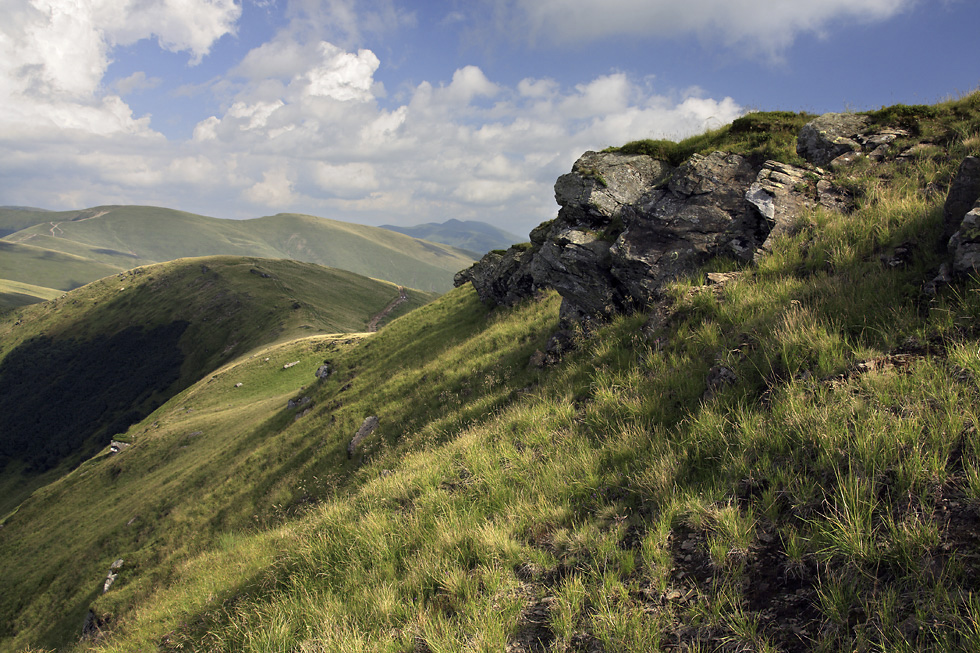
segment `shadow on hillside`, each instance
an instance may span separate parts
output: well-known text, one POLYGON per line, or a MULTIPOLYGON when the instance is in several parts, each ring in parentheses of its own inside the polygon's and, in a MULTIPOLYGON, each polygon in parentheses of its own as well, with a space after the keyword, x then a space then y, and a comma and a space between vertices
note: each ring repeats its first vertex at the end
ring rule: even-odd
POLYGON ((64 458, 79 454, 90 455, 107 444, 112 435, 123 432, 157 407, 158 397, 177 381, 184 358, 178 343, 189 322, 177 321, 148 330, 138 327, 129 327, 111 336, 99 336, 87 341, 39 336, 26 341, 11 352, 0 364, 0 463, 15 459, 26 463, 31 473, 40 473, 57 465, 64 458))

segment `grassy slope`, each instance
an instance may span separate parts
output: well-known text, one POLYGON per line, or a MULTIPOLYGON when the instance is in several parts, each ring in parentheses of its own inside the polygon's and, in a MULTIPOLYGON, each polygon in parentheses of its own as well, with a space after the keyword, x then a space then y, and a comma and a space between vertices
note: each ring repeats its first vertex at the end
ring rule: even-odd
POLYGON ((55 213, 42 210, 32 210, 24 208, 0 208, 0 237, 7 235, 31 226, 55 218, 49 217, 55 213))
MULTIPOLYGON (((314 388, 275 384, 279 370, 256 358, 192 389, 131 430, 135 445, 118 456, 96 460, 26 503, 0 532, 0 555, 15 587, 39 587, 30 605, 5 598, 4 610, 16 609, 18 633, 4 647, 65 643, 90 601, 107 626, 105 640, 84 645, 99 650, 333 650, 342 651, 659 650, 683 646, 704 650, 976 650, 980 644, 980 542, 975 538, 980 501, 980 357, 980 280, 964 280, 930 298, 919 291, 941 262, 935 250, 945 189, 962 155, 980 150, 980 96, 922 111, 921 132, 942 137, 944 147, 872 170, 853 167, 842 183, 863 192, 858 210, 847 216, 815 212, 763 262, 720 290, 702 286, 698 274, 671 287, 671 316, 659 332, 644 336, 644 315, 617 318, 550 370, 527 366, 558 320, 555 296, 487 315, 468 288, 458 289, 368 338, 318 350, 313 342, 292 344, 308 370, 328 357, 339 372, 314 388), (75 543, 52 537, 83 506, 109 513, 106 524, 75 543), (380 428, 350 462, 343 449, 364 415, 380 415, 380 428), (733 369, 738 381, 706 399, 707 372, 718 363, 733 369), (112 590, 99 597, 99 585, 114 558, 129 559, 112 590), (24 537, 51 565, 37 570, 13 550, 24 537), (312 412, 295 421, 282 399, 310 395, 312 412), (86 560, 81 582, 57 570, 68 561, 86 560), (881 261, 901 245, 913 256, 896 268, 881 261), (256 389, 253 396, 234 395, 235 378, 256 389), (117 491, 120 500, 97 505, 89 497, 117 491), (235 419, 237 410, 255 410, 253 420, 235 419), (33 523, 49 530, 29 540, 33 523)), ((744 151, 788 151, 775 129, 766 143, 739 140, 744 151)), ((724 130, 707 135, 698 145, 724 145, 724 130)))
POLYGON ((121 268, 77 255, 25 244, 0 241, 0 279, 40 286, 47 289, 64 291, 73 289, 99 278, 119 272, 121 268))
POLYGON ((10 309, 32 304, 51 299, 63 294, 62 290, 49 288, 21 282, 0 279, 0 312, 10 309))
POLYGON ((491 250, 507 247, 521 238, 489 224, 477 221, 461 221, 452 219, 442 223, 426 223, 408 227, 383 224, 382 228, 429 241, 449 244, 481 256, 491 250))
MULTIPOLYGON (((71 339, 79 350, 94 338, 111 336, 132 325, 147 329, 183 321, 190 324, 179 339, 183 359, 173 386, 162 395, 155 393, 142 399, 139 410, 146 410, 212 370, 259 347, 310 334, 364 331, 372 316, 381 311, 399 293, 395 285, 308 263, 232 257, 213 257, 202 259, 186 259, 137 269, 95 282, 60 298, 0 316, 0 362, 43 333, 56 343, 71 339)), ((14 469, 6 470, 0 487, 7 489, 0 506, 4 513, 17 504, 40 479, 25 478, 14 469)), ((430 300, 432 295, 409 290, 409 301, 401 307, 402 312, 430 300)), ((68 456, 65 462, 69 467, 88 451, 88 445, 68 456)), ((92 446, 98 447, 111 433, 93 433, 92 446)), ((29 397, 23 407, 32 410, 29 397)), ((84 376, 76 384, 85 384, 84 376)))
POLYGON ((445 291, 451 287, 453 274, 473 261, 466 254, 447 246, 421 242, 386 230, 296 214, 284 214, 243 221, 217 219, 164 208, 140 206, 109 206, 78 212, 48 214, 48 221, 22 230, 5 238, 7 242, 26 244, 84 257, 121 270, 152 262, 207 255, 238 255, 271 258, 288 258, 331 266, 425 290, 445 291))

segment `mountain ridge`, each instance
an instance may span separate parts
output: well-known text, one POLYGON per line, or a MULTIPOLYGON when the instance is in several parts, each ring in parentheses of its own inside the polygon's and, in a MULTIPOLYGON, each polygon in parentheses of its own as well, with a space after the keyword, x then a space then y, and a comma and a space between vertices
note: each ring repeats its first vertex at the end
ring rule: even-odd
POLYGON ((519 237, 487 223, 476 221, 463 221, 453 218, 441 223, 430 222, 412 226, 380 225, 380 228, 391 230, 420 239, 447 244, 474 253, 476 258, 492 250, 505 248, 520 240, 519 237))
MULTIPOLYGON (((383 229, 300 214, 280 214, 247 220, 226 220, 158 207, 115 205, 75 211, 43 213, 44 219, 0 238, 0 244, 39 248, 22 252, 17 264, 0 271, 12 281, 37 284, 37 277, 47 277, 62 290, 140 265, 194 256, 233 255, 291 259, 327 265, 425 291, 444 291, 451 287, 452 274, 474 260, 470 254, 446 245, 425 242, 383 229), (66 278, 66 272, 58 269, 56 258, 67 255, 76 257, 73 276, 66 278), (26 253, 40 251, 33 257, 26 253)), ((17 224, 22 216, 0 211, 0 225, 17 224)))

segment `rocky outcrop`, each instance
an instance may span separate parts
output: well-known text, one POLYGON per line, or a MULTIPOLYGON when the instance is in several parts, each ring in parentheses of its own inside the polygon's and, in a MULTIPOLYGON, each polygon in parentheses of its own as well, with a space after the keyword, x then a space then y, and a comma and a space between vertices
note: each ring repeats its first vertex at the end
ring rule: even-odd
POLYGON ((611 273, 625 296, 621 308, 644 306, 657 298, 663 285, 713 257, 722 256, 741 261, 749 262, 769 231, 766 221, 744 196, 756 178, 756 172, 748 161, 741 156, 716 152, 706 156, 695 155, 672 173, 664 186, 655 189, 623 214, 624 229, 611 246, 611 273))
POLYGON ((972 210, 966 213, 957 230, 950 239, 948 248, 952 256, 951 260, 953 271, 959 274, 967 274, 980 270, 980 201, 972 210))
MULTIPOLYGON (((943 241, 950 256, 949 264, 953 274, 964 275, 980 270, 980 158, 969 156, 962 161, 957 173, 952 182, 944 205, 943 216, 943 241)), ((946 280, 938 277, 937 282, 946 280)), ((941 272, 940 277, 945 275, 941 272)))
POLYGON ((942 238, 944 245, 957 232, 967 213, 973 209, 980 196, 980 158, 969 156, 964 158, 952 183, 945 202, 943 212, 943 234, 942 238))
POLYGON ((530 244, 488 254, 477 264, 457 276, 456 284, 472 282, 481 300, 489 303, 509 305, 541 288, 555 288, 563 298, 561 313, 565 326, 644 307, 659 296, 662 285, 717 255, 750 262, 776 222, 793 203, 776 191, 776 181, 766 180, 757 190, 757 204, 768 191, 769 206, 762 211, 745 196, 760 175, 750 162, 739 155, 717 152, 705 156, 695 155, 679 167, 644 155, 587 152, 555 185, 556 199, 561 208, 556 218, 532 231, 530 244))
POLYGON ((107 592, 118 577, 119 569, 124 565, 124 560, 121 558, 116 560, 110 565, 110 569, 104 582, 102 592, 103 594, 107 592))
POLYGON ((839 157, 849 153, 859 153, 863 148, 857 140, 858 135, 868 126, 868 118, 857 114, 837 113, 830 113, 820 116, 803 127, 798 137, 797 152, 800 156, 817 166, 826 166, 839 157))
POLYGON ((349 444, 347 450, 348 458, 352 458, 359 444, 372 433, 377 427, 380 419, 376 416, 369 416, 364 420, 349 444))
POLYGON ((531 257, 530 246, 514 246, 505 251, 495 250, 488 253, 480 261, 469 268, 456 274, 454 280, 456 288, 471 281, 481 301, 489 304, 512 305, 524 297, 530 296, 533 291, 533 281, 530 271, 529 264, 531 257))
MULTIPOLYGON (((836 183, 837 168, 864 156, 873 161, 896 158, 891 151, 897 138, 910 136, 907 131, 875 124, 867 115, 827 114, 808 123, 797 136, 797 151, 809 163, 797 166, 770 160, 762 164, 733 153, 695 154, 678 167, 646 155, 587 152, 555 183, 555 196, 560 208, 556 218, 532 230, 530 243, 491 253, 456 277, 456 286, 471 282, 483 302, 509 306, 544 288, 553 288, 562 296, 561 327, 535 365, 542 364, 574 344, 574 325, 587 329, 590 322, 623 312, 656 307, 665 284, 694 270, 715 256, 748 263, 770 253, 775 239, 806 225, 806 214, 816 208, 844 212, 854 209, 855 201, 845 184, 836 183)), ((951 231, 950 249, 956 248, 953 266, 958 270, 976 266, 980 253, 980 209, 970 212, 980 193, 980 163, 965 161, 946 206, 951 231)), ((891 260, 899 260, 903 255, 897 248, 891 260)))
POLYGON ((910 135, 906 130, 891 128, 882 128, 872 125, 870 119, 864 115, 844 113, 828 113, 816 118, 801 129, 797 142, 797 153, 807 161, 818 167, 836 167, 846 165, 863 156, 867 156, 875 160, 881 160, 888 154, 893 141, 900 137, 910 135))

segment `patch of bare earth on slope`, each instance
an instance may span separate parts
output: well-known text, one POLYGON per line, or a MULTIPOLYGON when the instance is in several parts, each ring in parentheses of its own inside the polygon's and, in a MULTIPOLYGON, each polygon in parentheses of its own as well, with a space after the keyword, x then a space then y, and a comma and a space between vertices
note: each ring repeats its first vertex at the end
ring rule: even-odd
POLYGON ((398 290, 399 292, 398 296, 393 300, 380 312, 371 318, 367 326, 367 331, 372 332, 376 332, 383 321, 400 305, 408 300, 408 296, 404 287, 399 286, 398 290))

